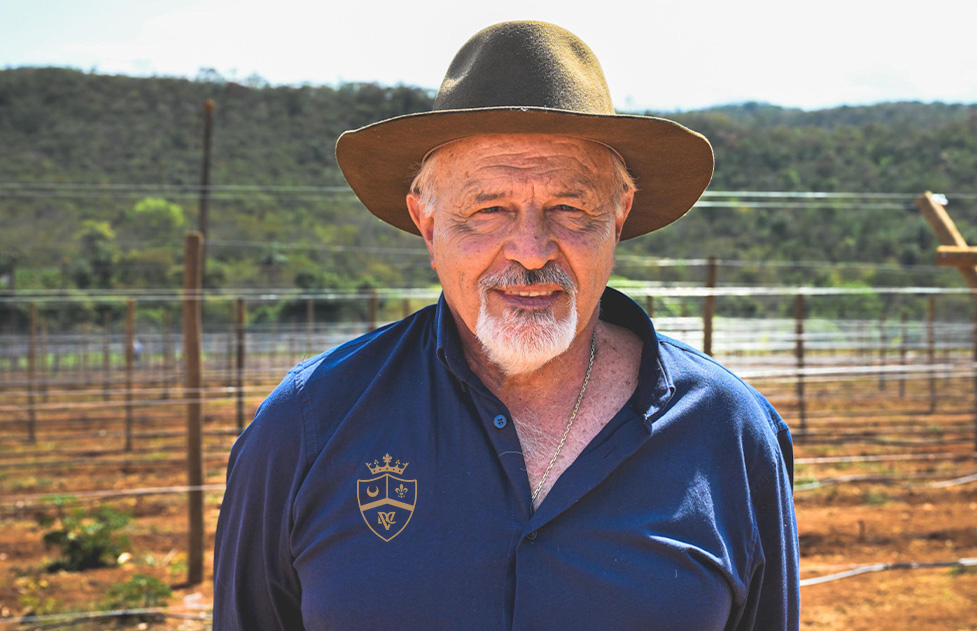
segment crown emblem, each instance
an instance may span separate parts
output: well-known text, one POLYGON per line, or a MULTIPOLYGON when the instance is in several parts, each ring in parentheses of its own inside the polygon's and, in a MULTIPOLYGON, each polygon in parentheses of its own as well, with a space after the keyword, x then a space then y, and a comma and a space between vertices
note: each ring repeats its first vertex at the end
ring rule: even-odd
POLYGON ((401 474, 405 470, 409 463, 407 462, 402 463, 398 459, 393 466, 390 465, 392 458, 388 453, 382 459, 384 464, 380 465, 376 459, 372 464, 366 462, 366 465, 373 474, 389 472, 397 474, 401 474))

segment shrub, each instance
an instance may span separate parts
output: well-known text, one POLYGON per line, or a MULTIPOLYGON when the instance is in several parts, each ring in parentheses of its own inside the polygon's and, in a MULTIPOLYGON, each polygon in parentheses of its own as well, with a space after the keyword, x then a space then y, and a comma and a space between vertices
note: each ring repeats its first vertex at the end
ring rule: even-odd
POLYGON ((79 508, 59 517, 60 527, 44 534, 43 541, 47 547, 58 547, 62 557, 48 567, 53 570, 81 571, 87 569, 115 565, 118 557, 128 545, 128 539, 118 532, 129 523, 131 517, 108 506, 102 506, 88 511, 79 508))
POLYGON ((168 599, 172 596, 172 592, 168 585, 154 577, 142 574, 136 574, 127 583, 116 583, 108 588, 104 605, 107 609, 113 610, 122 609, 137 609, 164 606, 168 599))

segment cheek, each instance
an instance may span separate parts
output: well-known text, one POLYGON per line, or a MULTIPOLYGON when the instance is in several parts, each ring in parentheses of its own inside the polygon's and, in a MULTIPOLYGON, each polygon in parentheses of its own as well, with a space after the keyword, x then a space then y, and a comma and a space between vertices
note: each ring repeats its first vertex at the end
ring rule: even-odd
POLYGON ((436 271, 444 289, 460 298, 459 293, 468 294, 474 292, 481 274, 484 268, 482 261, 486 258, 476 246, 466 239, 462 242, 452 241, 435 241, 432 256, 432 266, 436 271))
POLYGON ((615 240, 611 237, 599 239, 577 239, 574 243, 564 242, 563 251, 577 280, 578 287, 581 291, 599 295, 605 288, 615 264, 615 240))
POLYGON ((432 241, 432 262, 437 266, 447 264, 460 269, 475 267, 481 264, 488 264, 499 250, 499 240, 488 235, 481 234, 462 224, 452 224, 435 228, 432 241))
POLYGON ((610 211, 592 215, 580 214, 573 215, 567 214, 557 214, 550 218, 550 229, 553 235, 563 241, 570 243, 579 244, 579 247, 588 247, 599 248, 605 243, 616 244, 616 215, 610 211))
POLYGON ((605 270, 613 267, 616 246, 616 242, 612 224, 591 224, 588 230, 566 230, 554 233, 560 246, 561 250, 568 259, 583 272, 599 281, 605 270))

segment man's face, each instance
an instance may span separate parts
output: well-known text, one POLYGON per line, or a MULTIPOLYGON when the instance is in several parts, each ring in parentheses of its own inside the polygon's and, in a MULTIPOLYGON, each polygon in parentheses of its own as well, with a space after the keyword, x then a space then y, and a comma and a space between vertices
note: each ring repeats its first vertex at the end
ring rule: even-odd
POLYGON ((434 188, 408 196, 408 206, 430 252, 432 267, 438 272, 447 302, 459 326, 476 335, 491 359, 508 373, 528 372, 563 352, 593 317, 614 263, 614 250, 631 204, 631 194, 623 192, 609 149, 596 143, 568 137, 540 135, 485 135, 453 142, 437 150, 432 176, 422 186, 434 188), (426 200, 433 208, 423 207, 426 200))

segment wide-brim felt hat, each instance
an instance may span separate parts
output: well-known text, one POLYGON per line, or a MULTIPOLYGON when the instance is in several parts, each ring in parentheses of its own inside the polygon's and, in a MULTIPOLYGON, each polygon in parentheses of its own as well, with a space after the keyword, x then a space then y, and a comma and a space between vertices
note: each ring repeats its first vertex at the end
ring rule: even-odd
POLYGON ((422 160, 435 148, 451 141, 483 134, 556 134, 592 140, 613 148, 623 159, 638 189, 620 238, 629 239, 658 229, 680 218, 694 205, 710 182, 714 163, 712 148, 705 137, 673 121, 656 117, 615 113, 603 72, 595 55, 578 37, 560 27, 542 22, 521 21, 496 24, 477 33, 457 52, 437 93, 432 111, 395 117, 343 133, 336 143, 337 161, 349 185, 369 211, 387 223, 414 234, 419 234, 407 211, 405 198, 422 160))

